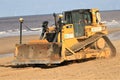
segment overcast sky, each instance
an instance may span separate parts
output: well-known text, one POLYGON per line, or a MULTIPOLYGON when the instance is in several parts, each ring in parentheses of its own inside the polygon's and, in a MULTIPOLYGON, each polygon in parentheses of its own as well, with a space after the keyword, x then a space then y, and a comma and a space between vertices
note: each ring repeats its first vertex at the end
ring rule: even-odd
POLYGON ((75 9, 88 8, 99 8, 101 10, 120 10, 120 0, 0 0, 0 17, 16 16, 29 15, 46 14, 55 13, 53 12, 59 13, 63 11, 75 9))

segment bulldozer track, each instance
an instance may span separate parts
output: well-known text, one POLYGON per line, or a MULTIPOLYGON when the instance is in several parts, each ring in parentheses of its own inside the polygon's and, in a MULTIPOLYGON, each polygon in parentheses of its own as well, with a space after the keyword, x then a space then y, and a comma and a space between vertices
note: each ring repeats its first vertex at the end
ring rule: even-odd
POLYGON ((76 53, 77 52, 84 48, 88 45, 93 43, 98 40, 98 39, 103 38, 109 47, 111 51, 111 56, 115 56, 116 54, 116 50, 114 46, 106 35, 101 33, 97 33, 99 34, 94 34, 96 35, 92 36, 84 41, 81 42, 72 46, 71 49, 72 51, 76 53))
POLYGON ((116 54, 116 49, 107 36, 103 36, 104 39, 107 43, 110 48, 112 53, 111 52, 111 56, 115 56, 116 54))

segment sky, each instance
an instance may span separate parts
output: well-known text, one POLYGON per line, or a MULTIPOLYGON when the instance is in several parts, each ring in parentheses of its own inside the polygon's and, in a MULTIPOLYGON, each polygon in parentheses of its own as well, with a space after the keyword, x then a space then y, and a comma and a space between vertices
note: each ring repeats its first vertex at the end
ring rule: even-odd
POLYGON ((101 10, 120 10, 120 0, 0 0, 0 17, 4 17, 17 16, 34 15, 48 14, 55 13, 60 13, 67 10, 80 9, 95 8, 99 8, 101 10))

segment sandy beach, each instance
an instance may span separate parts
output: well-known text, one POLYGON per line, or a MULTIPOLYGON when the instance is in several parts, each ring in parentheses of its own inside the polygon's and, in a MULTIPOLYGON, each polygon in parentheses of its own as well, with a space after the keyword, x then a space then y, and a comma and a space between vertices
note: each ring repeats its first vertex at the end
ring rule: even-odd
MULTIPOLYGON (((14 59, 14 57, 13 56, 0 58, 0 80, 34 80, 119 80, 120 78, 120 41, 119 39, 117 40, 112 40, 112 42, 115 46, 117 50, 117 54, 116 57, 107 59, 100 59, 92 60, 81 62, 78 63, 78 62, 62 65, 51 68, 44 67, 41 65, 37 65, 26 66, 22 66, 18 68, 13 65, 12 62, 14 59)), ((19 43, 19 37, 7 37, 3 38, 0 38, 0 45, 1 43, 0 50, 0 54, 7 53, 13 53, 15 50, 15 44, 19 43)), ((24 36, 23 39, 23 43, 25 43, 29 41, 30 40, 39 39, 39 36, 37 35, 33 35, 35 36, 24 36)), ((113 33, 120 30, 116 29, 112 29, 108 31, 112 33, 113 33)), ((116 36, 119 35, 118 33, 116 36)))
MULTIPOLYGON (((15 44, 18 44, 19 42, 19 37, 3 37, 5 38, 0 38, 0 46, 1 44, 0 49, 0 54, 9 53, 13 53, 15 50, 15 44)), ((25 43, 26 43, 31 40, 39 39, 39 36, 37 35, 34 35, 30 36, 23 36, 23 38, 22 42, 25 43)))
MULTIPOLYGON (((0 49, 0 54, 10 53, 14 53, 15 49, 15 45, 19 43, 19 36, 13 36, 11 37, 6 37, 0 38, 0 46, 1 44, 0 49)), ((30 41, 31 40, 35 40, 39 39, 39 35, 25 35, 27 36, 23 36, 22 41, 22 43, 26 43, 30 41)), ((109 30, 109 33, 113 33, 119 31, 120 31, 120 30, 119 26, 118 28, 107 29, 109 30)))
POLYGON ((21 67, 19 68, 14 67, 11 63, 12 62, 14 58, 12 57, 10 57, 0 58, 0 80, 26 80, 24 79, 31 80, 62 80, 119 80, 120 78, 120 50, 120 40, 115 40, 117 41, 112 41, 115 46, 117 49, 117 53, 116 57, 108 59, 99 59, 93 60, 77 63, 68 64, 56 67, 50 68, 43 67, 39 65, 37 66, 32 65, 32 66, 21 67))

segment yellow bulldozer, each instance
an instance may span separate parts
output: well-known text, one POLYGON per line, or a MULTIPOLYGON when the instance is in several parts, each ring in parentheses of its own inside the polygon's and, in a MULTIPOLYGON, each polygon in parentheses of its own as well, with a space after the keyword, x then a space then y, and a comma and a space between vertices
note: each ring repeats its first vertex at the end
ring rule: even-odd
MULTIPOLYGON (((29 43, 22 44, 20 41, 20 44, 16 44, 16 48, 15 55, 14 53, 15 58, 14 62, 17 64, 59 64, 65 61, 79 60, 83 59, 92 58, 105 58, 114 57, 116 54, 116 49, 106 35, 108 34, 107 28, 105 24, 103 23, 101 23, 101 19, 100 14, 98 9, 76 9, 78 10, 65 11, 61 14, 58 15, 54 14, 53 15, 55 23, 55 25, 53 26, 48 26, 48 21, 44 21, 42 25, 43 30, 40 36, 40 39, 29 41, 27 42, 29 43)), ((21 18, 20 20, 21 24, 23 21, 21 18)))

